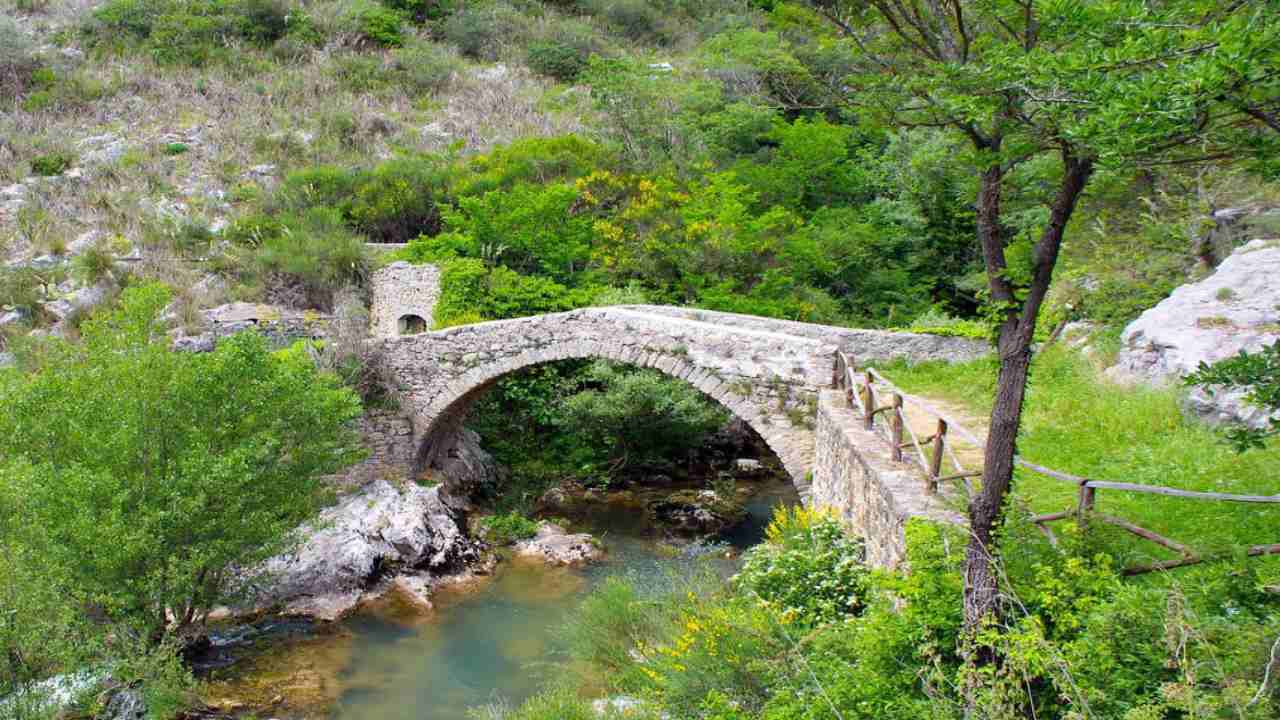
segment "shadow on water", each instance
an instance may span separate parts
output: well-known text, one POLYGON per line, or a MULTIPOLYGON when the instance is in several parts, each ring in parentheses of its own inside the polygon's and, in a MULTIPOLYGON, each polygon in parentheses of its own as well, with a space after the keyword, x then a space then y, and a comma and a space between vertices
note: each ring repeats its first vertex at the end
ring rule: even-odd
MULTIPOLYGON (((736 552, 760 541, 775 506, 798 502, 790 483, 771 481, 757 484, 747 499, 748 519, 720 542, 711 544, 672 545, 663 541, 650 525, 641 507, 643 499, 621 496, 610 502, 590 503, 568 518, 575 529, 591 531, 601 538, 608 553, 607 561, 582 569, 554 568, 535 562, 516 560, 501 563, 491 582, 461 592, 445 591, 435 598, 436 611, 424 617, 391 604, 372 608, 339 624, 328 643, 343 648, 324 657, 332 677, 322 692, 313 693, 334 720, 463 720, 471 708, 495 702, 520 703, 551 679, 565 660, 562 628, 585 595, 607 577, 625 573, 644 588, 659 589, 695 565, 711 562, 726 578, 737 568, 736 552)), ((270 661, 278 674, 299 663, 287 649, 270 661)), ((275 712, 276 716, 304 713, 313 718, 321 704, 305 708, 289 701, 295 712, 275 712)), ((316 657, 313 639, 295 644, 303 657, 316 657)), ((311 672, 326 672, 305 661, 300 662, 311 672)), ((247 674, 263 672, 259 661, 247 674)))

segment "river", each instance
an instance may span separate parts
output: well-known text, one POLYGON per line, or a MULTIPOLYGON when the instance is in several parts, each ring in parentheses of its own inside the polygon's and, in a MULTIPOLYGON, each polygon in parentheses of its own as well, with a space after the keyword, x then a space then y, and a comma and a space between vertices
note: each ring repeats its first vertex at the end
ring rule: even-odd
POLYGON ((469 588, 448 590, 433 598, 436 610, 424 614, 389 601, 329 626, 279 621, 257 627, 256 650, 239 647, 231 664, 212 673, 208 694, 215 706, 248 709, 277 718, 326 717, 336 720, 464 720, 473 709, 492 704, 517 705, 556 675, 566 660, 563 628, 584 596, 606 578, 620 573, 636 578, 640 587, 658 589, 696 564, 709 563, 727 577, 736 568, 740 551, 759 541, 775 506, 799 502, 791 485, 779 479, 751 483, 747 521, 717 545, 680 546, 664 542, 634 505, 603 502, 582 504, 569 518, 574 531, 589 531, 601 539, 607 551, 606 561, 582 568, 553 568, 534 561, 510 560, 500 563, 492 576, 469 588))

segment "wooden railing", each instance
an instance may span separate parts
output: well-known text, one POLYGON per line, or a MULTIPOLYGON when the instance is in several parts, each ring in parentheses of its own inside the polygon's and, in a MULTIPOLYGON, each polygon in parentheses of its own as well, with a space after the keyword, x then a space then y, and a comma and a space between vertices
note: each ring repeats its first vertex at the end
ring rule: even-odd
POLYGON ((888 442, 894 461, 904 461, 904 449, 912 448, 911 461, 919 465, 926 479, 926 493, 935 494, 943 482, 964 480, 967 489, 971 490, 970 479, 981 476, 981 470, 967 470, 959 459, 950 440, 950 433, 959 434, 976 448, 982 448, 984 443, 961 425, 924 401, 904 393, 873 368, 868 367, 856 373, 844 353, 837 352, 834 386, 845 391, 848 405, 860 411, 865 429, 877 433, 888 442), (917 408, 936 420, 933 434, 920 439, 903 414, 906 407, 917 408), (943 475, 944 457, 952 464, 952 470, 943 475), (875 422, 882 416, 889 418, 885 424, 875 422), (878 405, 879 399, 888 398, 887 404, 878 405))
MULTIPOLYGON (((951 437, 957 435, 980 451, 986 443, 962 425, 921 399, 903 392, 871 366, 856 370, 845 354, 837 350, 833 386, 845 392, 848 406, 860 411, 864 428, 879 435, 887 441, 895 461, 905 461, 904 449, 914 448, 909 458, 923 470, 927 493, 936 494, 942 482, 962 480, 968 496, 972 498, 975 488, 971 479, 982 476, 982 470, 965 469, 953 448, 951 437), (936 420, 935 433, 919 439, 904 416, 904 407, 920 410, 936 420), (950 459, 954 472, 943 475, 944 454, 950 459), (882 417, 888 417, 886 422, 876 423, 882 417), (877 404, 885 396, 888 402, 877 404)), ((1096 511, 1098 490, 1151 494, 1187 499, 1243 503, 1280 504, 1280 495, 1264 496, 1192 491, 1162 486, 1095 480, 1047 468, 1018 457, 1014 462, 1020 468, 1056 480, 1073 484, 1077 489, 1075 506, 1064 511, 1035 515, 1029 518, 1055 547, 1059 541, 1050 527, 1051 523, 1072 519, 1079 523, 1095 520, 1118 528, 1177 553, 1180 558, 1124 568, 1124 574, 1131 575, 1197 564, 1213 557, 1127 520, 1096 511)), ((1244 552, 1251 557, 1280 554, 1280 544, 1249 546, 1244 552)))

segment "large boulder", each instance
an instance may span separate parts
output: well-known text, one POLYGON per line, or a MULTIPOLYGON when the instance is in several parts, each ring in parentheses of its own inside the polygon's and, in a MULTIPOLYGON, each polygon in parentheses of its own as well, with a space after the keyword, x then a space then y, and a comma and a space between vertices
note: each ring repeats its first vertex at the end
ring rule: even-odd
MULTIPOLYGON (((1107 374, 1123 382, 1141 382, 1165 386, 1196 370, 1202 362, 1211 363, 1237 354, 1242 350, 1254 352, 1280 340, 1280 240, 1255 240, 1234 251, 1208 278, 1182 286, 1125 328, 1116 365, 1107 374)), ((1189 393, 1187 409, 1210 423, 1237 422, 1260 427, 1266 423, 1266 413, 1245 403, 1241 391, 1205 392, 1197 389, 1189 393)))
POLYGON ((390 579, 402 574, 442 575, 457 572, 479 559, 481 547, 466 535, 447 506, 441 501, 439 487, 427 488, 412 483, 399 487, 378 479, 322 513, 315 522, 301 528, 302 542, 292 551, 269 560, 253 575, 260 590, 251 596, 255 609, 280 608, 287 614, 307 615, 321 619, 334 619, 353 609, 372 591, 381 593, 390 579))

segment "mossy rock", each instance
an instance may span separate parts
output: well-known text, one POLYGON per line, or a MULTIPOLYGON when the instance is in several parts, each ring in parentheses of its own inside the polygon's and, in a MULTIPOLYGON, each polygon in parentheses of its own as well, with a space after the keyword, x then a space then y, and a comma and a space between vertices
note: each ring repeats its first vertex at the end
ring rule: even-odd
POLYGON ((744 521, 748 515, 745 506, 733 498, 726 498, 710 490, 683 490, 649 504, 648 509, 652 521, 675 534, 695 536, 716 535, 732 529, 744 521))

